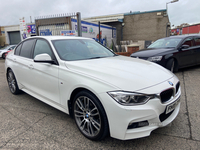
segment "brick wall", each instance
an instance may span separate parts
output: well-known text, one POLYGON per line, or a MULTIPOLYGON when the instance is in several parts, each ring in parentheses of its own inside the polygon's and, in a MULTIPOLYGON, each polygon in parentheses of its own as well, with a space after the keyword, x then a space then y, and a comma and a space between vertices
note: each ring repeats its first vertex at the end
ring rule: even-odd
POLYGON ((135 14, 125 15, 124 17, 124 21, 125 25, 123 28, 123 40, 129 40, 136 41, 141 40, 150 41, 154 41, 160 38, 162 38, 166 36, 166 26, 169 21, 168 17, 163 15, 165 14, 163 12, 162 15, 157 15, 158 12, 150 12, 148 13, 135 14))
POLYGON ((129 56, 133 53, 139 50, 139 46, 135 46, 131 47, 128 47, 127 51, 128 49, 128 52, 119 52, 117 53, 118 55, 129 56))

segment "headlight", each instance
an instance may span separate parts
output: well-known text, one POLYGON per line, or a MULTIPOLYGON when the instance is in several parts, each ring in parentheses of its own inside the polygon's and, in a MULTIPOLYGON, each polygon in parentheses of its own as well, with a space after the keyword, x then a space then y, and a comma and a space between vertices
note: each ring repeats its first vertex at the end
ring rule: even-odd
POLYGON ((147 101, 153 97, 155 96, 151 95, 147 95, 139 93, 124 92, 122 91, 117 91, 115 92, 108 92, 109 95, 115 100, 119 103, 123 105, 134 105, 143 104, 147 102, 147 101))
POLYGON ((150 57, 146 60, 153 62, 161 61, 162 57, 163 56, 156 56, 154 57, 150 57))

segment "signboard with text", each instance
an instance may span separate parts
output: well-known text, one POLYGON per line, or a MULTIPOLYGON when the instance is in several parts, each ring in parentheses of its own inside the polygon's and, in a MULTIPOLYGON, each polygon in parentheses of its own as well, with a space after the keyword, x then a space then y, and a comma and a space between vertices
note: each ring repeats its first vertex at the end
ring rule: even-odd
POLYGON ((20 31, 23 39, 26 39, 27 38, 27 34, 26 23, 24 17, 19 19, 20 23, 20 31))

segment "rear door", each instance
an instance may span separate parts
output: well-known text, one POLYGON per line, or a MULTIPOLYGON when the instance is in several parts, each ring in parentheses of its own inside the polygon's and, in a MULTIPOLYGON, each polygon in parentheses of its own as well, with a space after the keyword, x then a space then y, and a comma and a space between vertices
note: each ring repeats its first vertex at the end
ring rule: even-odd
POLYGON ((30 66, 33 62, 32 58, 31 58, 33 46, 34 46, 36 40, 34 39, 30 39, 25 41, 18 46, 15 51, 15 58, 14 56, 13 61, 16 63, 13 63, 14 67, 13 67, 15 75, 16 73, 18 83, 25 89, 27 88, 30 89, 32 88, 32 85, 30 84, 30 80, 32 80, 31 76, 29 75, 30 73, 30 66))

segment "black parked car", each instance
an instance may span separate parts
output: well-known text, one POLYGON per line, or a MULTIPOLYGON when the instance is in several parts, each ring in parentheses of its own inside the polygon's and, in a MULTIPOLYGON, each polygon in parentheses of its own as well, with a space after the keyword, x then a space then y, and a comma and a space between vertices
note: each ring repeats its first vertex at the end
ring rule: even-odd
POLYGON ((160 39, 151 44, 147 49, 140 50, 130 55, 133 57, 155 62, 172 71, 178 71, 179 68, 181 68, 195 65, 200 64, 200 34, 195 34, 197 35, 189 35, 173 36, 160 39))

